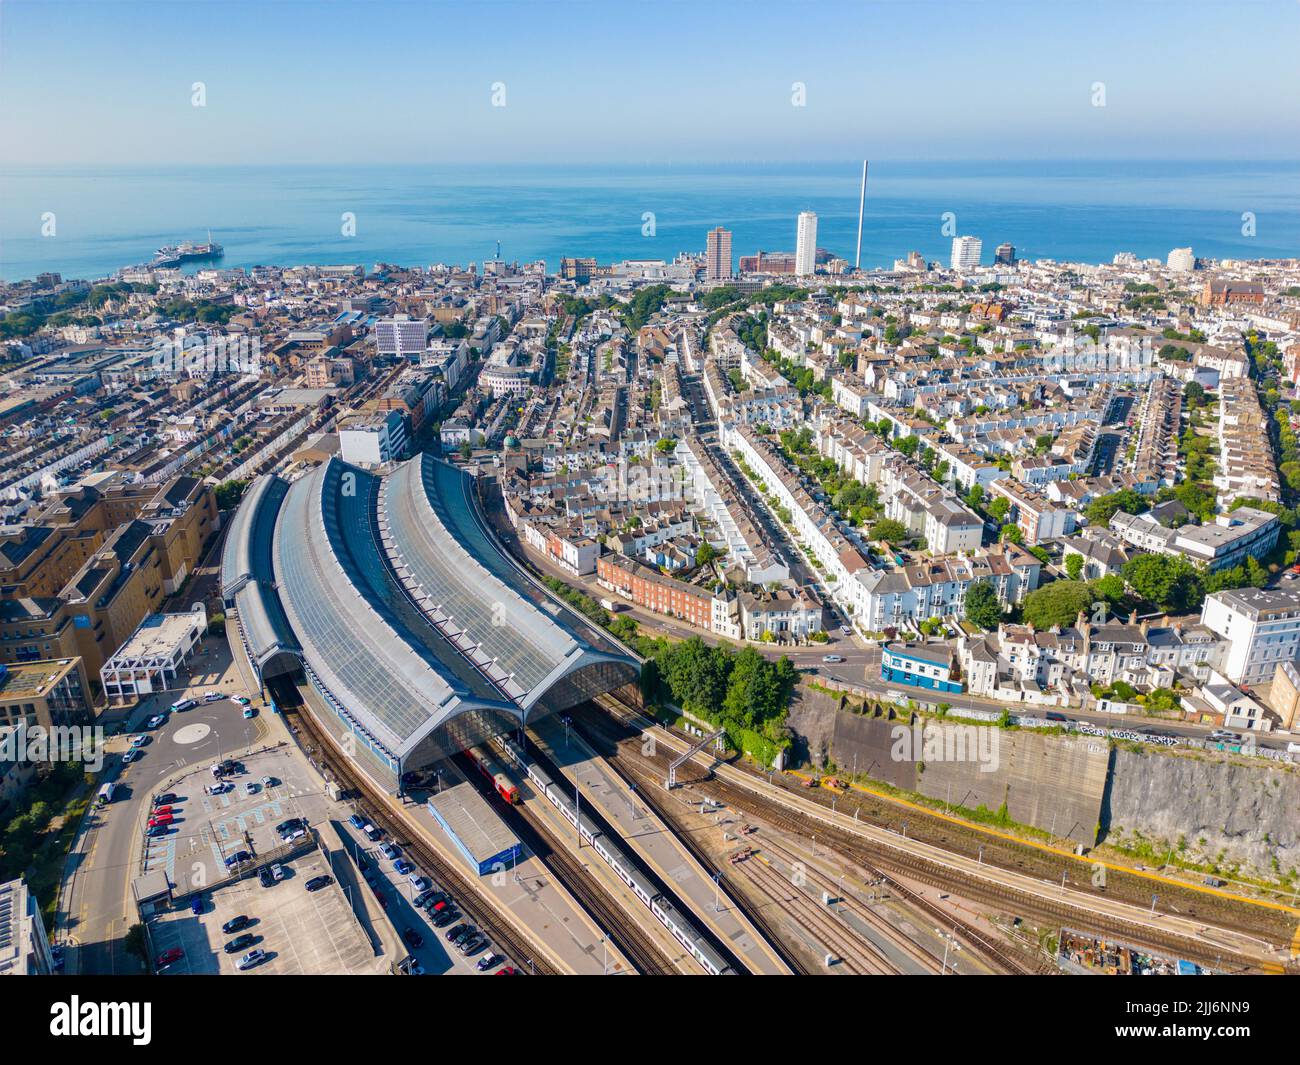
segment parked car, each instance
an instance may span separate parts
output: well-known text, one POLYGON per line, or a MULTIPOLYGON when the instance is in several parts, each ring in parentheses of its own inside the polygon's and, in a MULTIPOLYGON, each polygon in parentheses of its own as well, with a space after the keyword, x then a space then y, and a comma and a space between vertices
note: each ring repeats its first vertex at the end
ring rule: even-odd
POLYGON ((242 707, 247 707, 251 705, 251 701, 245 697, 241 696, 234 699, 235 702, 242 707))
POLYGON ((458 920, 460 916, 456 910, 452 909, 448 909, 438 914, 432 921, 435 928, 444 928, 449 925, 458 920))
POLYGON ((273 879, 276 883, 282 880, 287 876, 287 871, 282 864, 276 863, 270 866, 270 871, 273 879))
POLYGON ((367 823, 362 830, 365 835, 373 842, 377 841, 382 837, 382 832, 372 824, 367 823))
POLYGON ((173 947, 161 953, 156 960, 156 966, 159 970, 165 968, 183 957, 184 953, 182 949, 178 947, 173 947))
POLYGON ((505 960, 503 956, 494 953, 490 953, 482 958, 477 962, 476 967, 479 971, 485 971, 498 965, 505 960))
POLYGON ((254 967, 262 962, 266 957, 266 952, 260 947, 249 952, 238 960, 236 964, 238 970, 243 971, 254 967))
POLYGON ((417 892, 421 892, 430 889, 432 885, 431 881, 426 877, 418 873, 412 873, 409 877, 409 881, 413 887, 417 892))
POLYGON ((165 792, 154 797, 151 804, 155 807, 159 807, 178 802, 180 801, 180 797, 174 793, 170 792, 165 792))
POLYGON ((155 729, 162 725, 167 720, 165 715, 158 714, 150 717, 146 723, 146 727, 150 729, 155 729))
POLYGON ((257 794, 261 789, 260 783, 253 781, 247 781, 244 785, 244 791, 247 796, 252 796, 257 794))
POLYGON ((449 942, 454 943, 461 935, 466 934, 470 931, 471 926, 462 923, 455 926, 445 933, 445 939, 449 942))
POLYGON ((137 760, 143 756, 143 750, 137 747, 133 747, 124 752, 122 759, 123 763, 129 764, 137 760))
POLYGON ((413 927, 408 927, 403 930, 402 938, 411 949, 418 949, 424 945, 424 939, 413 927))
POLYGON ((203 693, 203 703, 209 703, 219 701, 227 697, 219 691, 213 690, 203 693))
POLYGON ((414 866, 403 858, 399 858, 394 863, 394 868, 396 872, 402 875, 406 875, 410 873, 414 870, 414 866))
POLYGON ((146 830, 146 835, 150 838, 156 838, 167 835, 169 831, 169 826, 165 825, 151 825, 146 830))
POLYGON ((242 717, 245 719, 251 719, 255 717, 257 713, 256 709, 250 706, 245 706, 242 711, 242 717))
POLYGON ((305 886, 307 891, 312 892, 319 890, 334 882, 333 877, 328 874, 322 874, 308 880, 305 886))
POLYGON ((228 954, 233 954, 252 946, 256 941, 256 936, 251 933, 243 933, 225 944, 223 948, 224 952, 228 954))
POLYGON ((271 788, 276 786, 279 784, 279 780, 273 776, 263 776, 260 781, 261 786, 264 788, 271 788))
POLYGON ((156 817, 164 815, 173 815, 175 812, 172 806, 167 804, 161 805, 155 804, 151 816, 156 817))
POLYGON ((197 705, 196 699, 186 698, 173 703, 169 708, 174 712, 182 712, 188 710, 197 705))
POLYGON ((190 907, 192 914, 198 915, 203 913, 204 907, 204 902, 201 894, 194 896, 191 900, 190 907))
POLYGON ((399 858, 400 852, 393 844, 385 844, 380 846, 379 851, 384 858, 391 861, 395 861, 399 858))
POLYGON ((268 888, 274 885, 276 882, 269 868, 263 867, 259 872, 259 881, 264 888, 268 888))
POLYGON ((137 734, 132 737, 130 741, 130 746, 133 748, 137 748, 142 747, 149 742, 149 738, 143 734, 137 734))
POLYGON ((301 817, 296 817, 285 820, 276 826, 276 830, 277 834, 283 835, 293 830, 305 827, 306 819, 301 817))
POLYGON ((463 956, 468 957, 479 952, 487 946, 488 941, 481 935, 477 933, 460 942, 459 949, 463 956))
POLYGON ((252 860, 253 857, 250 852, 242 849, 225 858, 225 867, 230 868, 235 866, 252 860))
POLYGON ((204 787, 208 794, 213 795, 219 795, 233 790, 234 785, 228 782, 220 781, 218 783, 204 787))
POLYGON ((361 830, 364 828, 366 823, 364 819, 357 814, 354 814, 349 817, 348 822, 354 829, 361 830))
POLYGON ((246 915, 239 915, 222 924, 222 931, 226 934, 232 934, 240 931, 250 926, 251 922, 251 918, 246 915))
POLYGON ((281 839, 283 843, 291 843, 305 836, 307 832, 303 828, 295 828, 281 834, 281 839))

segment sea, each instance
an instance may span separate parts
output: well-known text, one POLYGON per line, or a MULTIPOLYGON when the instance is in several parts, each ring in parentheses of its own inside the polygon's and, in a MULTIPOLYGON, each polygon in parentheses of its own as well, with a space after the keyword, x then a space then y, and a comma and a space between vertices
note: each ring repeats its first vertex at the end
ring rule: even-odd
MULTIPOLYGON (((554 273, 562 256, 591 256, 601 262, 673 258, 681 252, 702 252, 708 229, 720 225, 733 232, 733 255, 794 250, 797 213, 809 209, 818 215, 818 245, 853 263, 856 248, 861 160, 841 163, 583 166, 199 166, 0 168, 0 277, 13 281, 56 270, 66 278, 100 279, 125 266, 148 263, 161 245, 212 238, 224 246, 223 266, 326 264, 467 265, 497 256, 522 263, 540 260, 554 273)), ((997 243, 1011 242, 1021 258, 1108 263, 1118 251, 1163 259, 1173 247, 1191 246, 1197 256, 1220 258, 1300 257, 1300 161, 1162 161, 915 162, 879 160, 870 163, 860 260, 863 268, 886 268, 912 250, 946 263, 953 234, 980 236, 987 264, 997 243)))

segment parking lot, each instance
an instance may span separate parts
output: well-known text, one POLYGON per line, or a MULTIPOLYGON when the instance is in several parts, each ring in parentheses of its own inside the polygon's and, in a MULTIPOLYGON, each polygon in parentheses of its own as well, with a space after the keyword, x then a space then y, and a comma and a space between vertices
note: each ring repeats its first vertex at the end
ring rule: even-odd
POLYGON ((152 950, 158 958, 178 948, 183 954, 161 970, 164 975, 183 974, 287 975, 302 974, 387 974, 390 958, 376 955, 337 880, 314 892, 305 888, 312 878, 329 872, 328 857, 318 849, 284 864, 285 879, 264 888, 256 875, 202 893, 202 911, 196 915, 184 901, 151 921, 152 950), (243 973, 237 968, 237 960, 255 948, 265 951, 265 959, 243 973), (221 927, 239 915, 251 919, 246 929, 226 934, 221 927), (253 940, 233 953, 224 952, 224 945, 245 932, 253 940))
MULTIPOLYGON (((423 939, 422 945, 414 949, 407 943, 407 948, 418 960, 426 975, 478 974, 477 961, 497 952, 491 943, 467 957, 446 941, 445 934, 466 921, 461 917, 442 928, 434 928, 427 910, 413 906, 413 900, 419 893, 410 880, 411 875, 429 876, 428 871, 417 867, 414 874, 399 873, 393 860, 386 859, 379 849, 388 843, 387 838, 374 843, 344 819, 337 822, 338 833, 345 841, 354 866, 359 854, 366 866, 362 874, 370 888, 379 899, 391 923, 400 934, 411 928, 423 939)), ((486 971, 495 972, 502 968, 499 962, 486 971)), ((408 862, 414 862, 404 851, 401 856, 408 862)), ((434 889, 442 889, 435 881, 434 889)), ((457 905, 453 897, 450 905, 457 905)))
MULTIPOLYGON (((228 789, 217 795, 207 791, 219 783, 206 766, 199 766, 174 788, 173 819, 164 835, 146 839, 146 870, 164 868, 177 893, 183 893, 198 885, 210 883, 224 875, 225 859, 240 849, 257 856, 281 843, 274 826, 292 817, 306 817, 311 824, 323 818, 327 802, 318 781, 311 780, 311 771, 294 749, 287 747, 234 759, 242 770, 222 778, 228 789), (269 787, 262 781, 270 777, 269 787)), ((143 821, 149 814, 145 810, 140 815, 143 821)))

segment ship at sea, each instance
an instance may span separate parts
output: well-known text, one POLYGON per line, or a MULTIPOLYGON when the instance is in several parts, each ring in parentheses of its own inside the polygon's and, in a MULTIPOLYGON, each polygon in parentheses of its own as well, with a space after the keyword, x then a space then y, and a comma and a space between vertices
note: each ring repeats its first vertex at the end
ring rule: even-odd
POLYGON ((207 243, 183 242, 179 244, 163 246, 157 250, 153 263, 154 267, 171 267, 178 266, 185 262, 221 258, 224 250, 221 245, 212 241, 210 230, 207 243))

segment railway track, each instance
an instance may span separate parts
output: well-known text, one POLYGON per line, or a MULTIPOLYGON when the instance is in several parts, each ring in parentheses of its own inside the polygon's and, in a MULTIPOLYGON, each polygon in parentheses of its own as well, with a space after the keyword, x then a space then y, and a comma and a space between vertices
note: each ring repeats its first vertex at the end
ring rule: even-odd
MULTIPOLYGON (((1055 967, 1029 963, 1004 948, 969 922, 956 917, 933 901, 904 884, 881 868, 880 856, 856 845, 852 837, 819 826, 818 836, 821 841, 857 864, 891 890, 898 899, 940 924, 947 927, 970 948, 1007 975, 1059 974, 1055 967)), ((745 790, 719 781, 712 781, 710 790, 731 807, 793 833, 807 834, 808 823, 794 815, 764 803, 745 790)), ((939 887, 951 888, 951 879, 933 878, 924 880, 939 887)))
POLYGON ((706 873, 716 881, 719 893, 736 909, 741 912, 760 933, 777 956, 797 975, 810 975, 813 971, 793 952, 787 949, 771 923, 758 907, 751 905, 736 888, 731 874, 726 866, 715 863, 669 806, 660 800, 653 787, 654 782, 643 772, 637 772, 632 765, 620 762, 615 746, 614 755, 605 760, 610 769, 649 807, 654 814, 670 828, 678 842, 688 851, 706 873))
MULTIPOLYGON (((1027 966, 990 939, 976 927, 953 917, 929 900, 875 868, 863 865, 871 875, 890 885, 895 895, 929 918, 948 926, 973 950, 977 951, 996 967, 1007 973, 1020 974, 1040 971, 1038 967, 1027 966)), ((800 836, 807 833, 807 823, 777 807, 770 810, 743 791, 715 781, 714 794, 720 796, 726 788, 726 801, 733 808, 800 836)), ((898 948, 928 967, 935 967, 934 960, 867 907, 859 906, 855 911, 898 948)), ((639 778, 638 793, 646 800, 649 784, 658 782, 669 759, 662 755, 657 758, 641 756, 635 760, 645 766, 654 764, 654 771, 639 766, 635 773, 639 778)), ((821 878, 825 890, 836 890, 830 880, 814 870, 810 875, 821 878)), ((792 860, 799 860, 763 840, 762 846, 783 853, 792 860)), ((620 760, 617 755, 607 760, 615 767, 620 760)), ((869 940, 862 940, 867 948, 878 953, 869 940)), ((606 739, 618 741, 613 735, 606 733, 606 739)), ((614 751, 621 753, 621 747, 615 742, 614 751)), ((776 885, 785 893, 784 885, 776 885)))
MULTIPOLYGON (((919 965, 935 973, 941 972, 941 962, 914 942, 868 906, 855 897, 842 891, 829 875, 804 863, 806 880, 837 900, 836 904, 868 924, 897 950, 919 965)), ((780 844, 764 839, 758 843, 762 850, 779 858, 791 865, 803 859, 780 844)), ((873 942, 872 948, 880 951, 873 942)))
POLYGON ((494 798, 496 794, 477 769, 462 756, 458 761, 465 776, 493 807, 498 810, 523 843, 557 878, 636 969, 642 975, 664 975, 677 973, 679 969, 646 932, 622 910, 619 904, 582 865, 528 802, 508 807, 494 798))
POLYGON ((288 705, 281 698, 284 688, 279 688, 276 700, 301 747, 304 736, 311 741, 305 753, 335 780, 358 798, 357 805, 373 823, 395 840, 452 895, 462 912, 479 926, 512 962, 517 972, 538 975, 559 975, 559 970, 537 952, 531 944, 495 911, 469 879, 422 841, 388 804, 390 800, 349 763, 322 734, 319 727, 299 705, 288 705))
POLYGON ((838 965, 855 975, 893 975, 898 971, 853 933, 830 915, 819 904, 774 867, 763 854, 754 854, 737 867, 752 881, 756 888, 772 899, 799 926, 815 938, 823 951, 832 955, 838 965))
MULTIPOLYGON (((889 846, 823 823, 818 826, 818 839, 864 867, 884 875, 895 891, 948 926, 992 961, 1013 972, 1056 972, 1056 967, 1016 957, 975 927, 955 917, 897 879, 901 876, 945 890, 949 890, 999 910, 1109 936, 1122 936, 1138 945, 1177 957, 1187 958, 1222 971, 1261 971, 1261 960, 1228 946, 1220 948, 1179 933, 1152 928, 1150 924, 1099 912, 1048 896, 1046 883, 1043 891, 1032 891, 999 884, 903 849, 889 846)), ((753 790, 711 776, 695 785, 739 810, 801 834, 807 833, 808 821, 775 800, 759 796, 757 779, 753 790)), ((619 704, 611 712, 616 719, 637 711, 619 704)), ((1297 968, 1294 961, 1285 967, 1288 972, 1297 968)), ((667 755, 658 756, 666 765, 667 755)))

